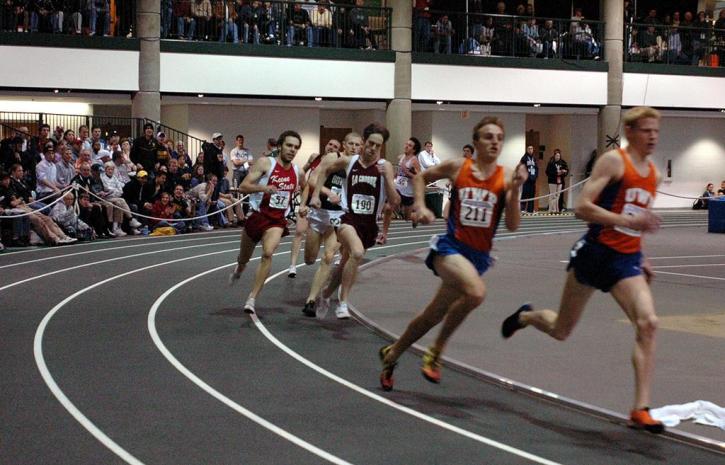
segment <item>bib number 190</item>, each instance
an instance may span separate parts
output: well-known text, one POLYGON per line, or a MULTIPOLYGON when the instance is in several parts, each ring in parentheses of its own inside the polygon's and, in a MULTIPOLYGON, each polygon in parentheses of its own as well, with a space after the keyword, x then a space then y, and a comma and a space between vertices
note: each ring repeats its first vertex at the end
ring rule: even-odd
POLYGON ((353 213, 358 214, 363 214, 368 215, 374 213, 375 200, 374 196, 358 194, 354 194, 352 200, 352 205, 351 205, 353 213))

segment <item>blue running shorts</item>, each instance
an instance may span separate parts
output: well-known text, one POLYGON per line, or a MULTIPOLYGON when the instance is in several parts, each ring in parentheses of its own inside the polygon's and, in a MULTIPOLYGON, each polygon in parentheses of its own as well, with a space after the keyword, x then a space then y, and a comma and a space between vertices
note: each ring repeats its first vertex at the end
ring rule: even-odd
POLYGON ((575 243, 570 252, 570 260, 566 270, 573 269, 578 282, 607 292, 620 280, 642 274, 642 253, 623 254, 601 244, 589 241, 584 237, 575 243))
POLYGON ((488 253, 476 250, 461 242, 448 234, 432 236, 430 242, 430 251, 425 261, 426 266, 437 276, 439 275, 434 268, 433 261, 436 255, 444 256, 458 254, 462 255, 472 263, 476 269, 479 275, 483 275, 491 265, 493 261, 488 253))

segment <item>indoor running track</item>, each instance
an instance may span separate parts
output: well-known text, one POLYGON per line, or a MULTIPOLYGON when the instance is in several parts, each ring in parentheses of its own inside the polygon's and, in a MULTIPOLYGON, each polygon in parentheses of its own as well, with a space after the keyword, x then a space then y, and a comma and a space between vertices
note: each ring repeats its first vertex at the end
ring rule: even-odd
MULTIPOLYGON (((304 318, 300 311, 315 267, 299 267, 297 280, 286 278, 290 236, 278 247, 269 284, 257 301, 259 319, 244 314, 240 309, 258 260, 257 253, 239 287, 229 288, 225 280, 237 256, 238 229, 166 238, 131 238, 66 247, 34 249, 0 255, 0 370, 0 464, 318 464, 525 464, 708 464, 723 463, 723 455, 643 432, 501 388, 449 369, 441 385, 428 384, 412 368, 396 373, 401 390, 385 393, 379 387, 377 349, 387 341, 354 320, 338 321, 330 314, 323 320, 304 318)), ((397 221, 392 228, 388 245, 369 250, 368 260, 424 247, 432 233, 442 231, 443 223, 413 229, 397 221)), ((515 237, 581 229, 582 225, 571 217, 549 219, 527 218, 515 237)), ((411 368, 420 362, 415 355, 405 355, 400 362, 411 368)), ((395 276, 381 284, 381 292, 392 292, 395 276)))

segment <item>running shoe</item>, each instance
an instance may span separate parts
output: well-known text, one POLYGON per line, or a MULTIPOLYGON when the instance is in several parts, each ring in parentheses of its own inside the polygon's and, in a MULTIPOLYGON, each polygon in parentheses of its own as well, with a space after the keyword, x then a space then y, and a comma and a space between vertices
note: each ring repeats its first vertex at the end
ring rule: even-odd
POLYGON ((636 429, 642 429, 655 434, 660 434, 665 431, 665 427, 663 423, 652 418, 649 411, 650 411, 649 406, 641 409, 632 410, 630 414, 630 420, 629 427, 636 429))
POLYGON ((291 278, 295 278, 297 273, 296 272, 296 267, 295 265, 291 265, 288 270, 288 277, 291 278))
POLYGON ((523 305, 515 312, 504 320, 501 327, 501 333, 503 338, 509 338, 517 331, 525 327, 526 326, 519 321, 520 314, 524 312, 532 311, 534 309, 529 302, 523 305))
POLYGON ((348 306, 346 302, 340 302, 337 307, 335 311, 335 314, 338 319, 348 319, 350 318, 350 314, 348 308, 348 306))
POLYGON ((384 391, 391 391, 394 385, 393 372, 397 365, 397 362, 389 363, 385 363, 384 360, 386 356, 391 349, 392 345, 388 345, 380 348, 379 353, 379 357, 382 364, 382 370, 380 376, 380 382, 381 386, 384 391))
POLYGON ((313 301, 309 301, 307 302, 306 302, 302 310, 302 312, 305 316, 314 318, 316 315, 315 302, 313 301))
POLYGON ((425 379, 433 383, 440 383, 441 377, 440 369, 442 365, 439 359, 440 354, 432 348, 428 348, 423 356, 423 361, 421 371, 425 379))
POLYGON ((380 234, 376 240, 376 244, 379 245, 385 245, 387 241, 387 236, 383 234, 380 234))
POLYGON ((136 218, 132 218, 129 222, 129 227, 135 229, 141 227, 142 225, 136 218))
POLYGON ((326 298, 319 296, 316 305, 316 314, 319 319, 324 319, 329 311, 330 307, 330 298, 326 298))
POLYGON ((229 274, 228 280, 228 284, 231 286, 235 284, 240 278, 242 273, 238 272, 238 265, 236 265, 233 272, 229 274))
POLYGON ((255 314, 255 299, 250 297, 251 298, 248 298, 244 306, 244 312, 248 314, 255 314))

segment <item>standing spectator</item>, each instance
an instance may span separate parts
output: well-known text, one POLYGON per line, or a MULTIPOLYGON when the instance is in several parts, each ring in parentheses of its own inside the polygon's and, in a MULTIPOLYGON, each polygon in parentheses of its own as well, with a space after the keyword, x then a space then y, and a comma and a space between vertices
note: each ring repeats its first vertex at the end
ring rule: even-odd
POLYGON ((209 40, 209 33, 212 15, 212 9, 210 0, 193 0, 192 9, 192 14, 198 30, 198 40, 209 40))
POLYGON ((449 19, 448 15, 443 14, 436 23, 434 33, 435 37, 434 48, 434 54, 442 53, 451 54, 453 37, 454 33, 453 26, 449 19))
POLYGON ((275 138, 268 138, 265 151, 262 153, 262 157, 276 157, 276 152, 277 148, 276 144, 277 142, 275 138))
POLYGON ((235 188, 239 186, 244 178, 247 174, 250 166, 253 162, 253 157, 249 150, 244 145, 244 136, 240 134, 235 137, 235 147, 230 152, 230 157, 233 167, 233 183, 235 188))
POLYGON ((310 15, 310 20, 312 27, 312 34, 313 38, 312 42, 308 44, 309 47, 318 46, 328 47, 336 45, 334 40, 335 32, 333 26, 332 12, 328 8, 329 3, 325 2, 319 2, 317 8, 310 15))
POLYGON ((368 10, 364 8, 364 0, 355 0, 355 8, 350 9, 349 16, 348 45, 353 48, 359 48, 361 49, 368 48, 368 43, 371 48, 377 49, 377 45, 374 34, 372 34, 369 24, 369 18, 368 10))
MULTIPOLYGON (((667 39, 667 62, 671 64, 689 64, 689 60, 683 49, 683 36, 680 32, 677 23, 675 23, 670 30, 667 39)), ((689 35, 689 32, 684 33, 689 35)))
POLYGON ((549 213, 560 213, 559 204, 559 197, 564 184, 565 177, 568 172, 568 165, 561 157, 560 149, 556 148, 546 168, 546 172, 549 188, 549 213))
POLYGON ((710 30, 711 26, 707 19, 704 11, 699 11, 697 18, 693 25, 697 29, 692 31, 692 65, 699 65, 703 60, 707 50, 708 41, 712 31, 710 30))
POLYGON ((153 137, 154 127, 150 122, 143 125, 144 131, 144 135, 139 137, 134 141, 130 156, 131 160, 136 166, 138 170, 144 170, 148 172, 154 172, 156 162, 157 154, 159 147, 157 140, 153 137))
POLYGON ((204 154, 203 160, 204 172, 208 175, 213 174, 220 178, 223 176, 223 161, 219 159, 220 154, 223 158, 223 134, 218 132, 212 134, 212 143, 206 142, 206 141, 202 143, 202 150, 204 154))
MULTIPOLYGON (((715 23, 716 34, 715 39, 721 43, 725 43, 725 8, 720 10, 718 19, 715 23)), ((725 66, 725 47, 719 47, 718 51, 719 59, 719 64, 721 67, 725 66)))
MULTIPOLYGON (((526 150, 520 161, 526 168, 529 175, 527 180, 523 183, 522 199, 529 199, 535 197, 535 188, 539 170, 533 146, 529 145, 526 150)), ((527 201, 521 201, 521 209, 522 213, 534 213, 534 200, 529 200, 527 201)))
POLYGON ((82 34, 83 18, 83 9, 84 0, 64 0, 63 4, 65 12, 65 30, 73 34, 78 35, 82 34))
POLYGON ((413 17, 414 21, 413 28, 413 51, 424 52, 429 51, 429 46, 431 35, 431 17, 430 8, 432 5, 432 0, 414 0, 414 4, 413 17))
POLYGON ((191 12, 191 4, 192 0, 176 0, 173 4, 173 14, 177 22, 177 37, 180 39, 193 39, 195 31, 196 22, 191 12))
POLYGON ((540 33, 540 37, 542 42, 543 50, 543 56, 545 59, 552 58, 556 55, 557 47, 559 38, 559 34, 557 30, 553 28, 553 20, 546 20, 544 24, 544 29, 540 33))
POLYGON ((422 171, 424 171, 432 167, 441 163, 441 161, 437 154, 433 150, 433 145, 431 141, 426 141, 424 145, 425 149, 418 154, 418 161, 422 171))
POLYGON ((499 55, 510 55, 512 51, 512 41, 513 19, 509 17, 504 17, 506 14, 506 4, 502 1, 498 1, 496 8, 496 13, 497 15, 494 20, 494 28, 495 32, 492 49, 494 54, 499 55))
POLYGON ((161 38, 165 39, 170 37, 171 30, 172 16, 174 12, 174 8, 172 4, 172 0, 160 0, 160 16, 161 38))
POLYGON ((55 150, 52 142, 48 141, 44 148, 44 158, 40 161, 36 167, 37 185, 36 191, 39 199, 46 203, 50 203, 57 197, 54 195, 60 191, 57 182, 57 173, 55 161, 55 150))

